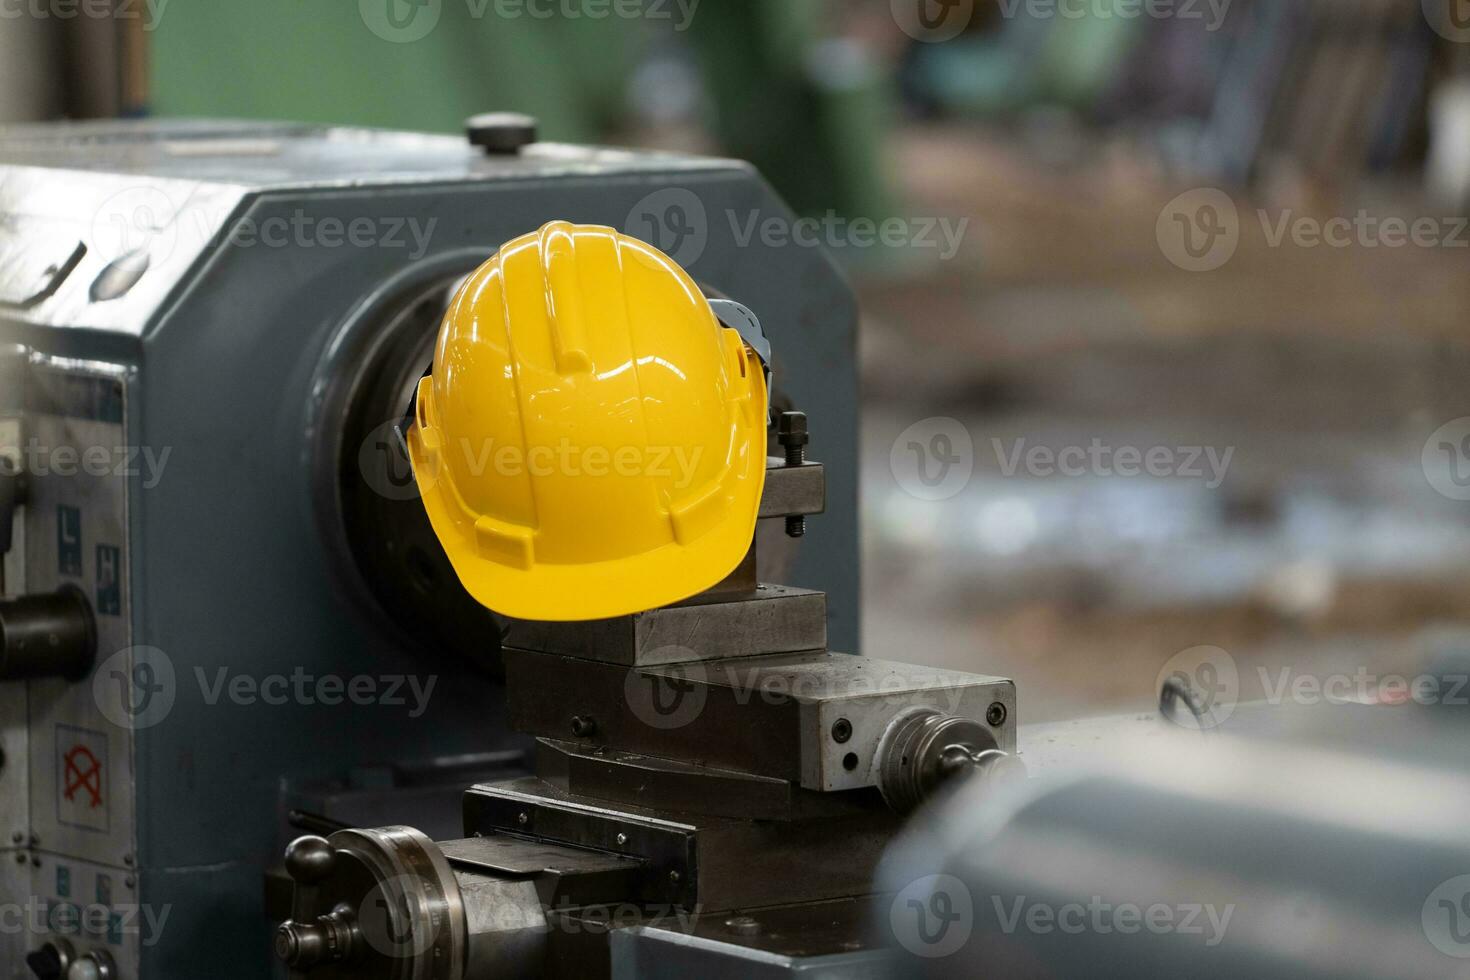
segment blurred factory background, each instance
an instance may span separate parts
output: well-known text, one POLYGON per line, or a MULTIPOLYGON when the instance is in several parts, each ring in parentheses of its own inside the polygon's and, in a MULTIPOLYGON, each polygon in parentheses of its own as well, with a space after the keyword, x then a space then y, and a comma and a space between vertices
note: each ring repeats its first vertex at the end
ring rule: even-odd
POLYGON ((185 0, 0 0, 0 121, 142 115, 271 118, 452 131, 472 112, 508 108, 540 117, 543 138, 695 150, 751 159, 847 269, 862 299, 864 653, 1015 677, 1026 722, 1145 709, 1155 700, 1160 669, 1178 652, 1206 644, 1231 652, 1250 700, 1268 671, 1414 673, 1470 643, 1470 526, 1470 42, 1470 14, 1462 0, 670 0, 566 7, 562 0, 260 0, 230 4, 185 0))

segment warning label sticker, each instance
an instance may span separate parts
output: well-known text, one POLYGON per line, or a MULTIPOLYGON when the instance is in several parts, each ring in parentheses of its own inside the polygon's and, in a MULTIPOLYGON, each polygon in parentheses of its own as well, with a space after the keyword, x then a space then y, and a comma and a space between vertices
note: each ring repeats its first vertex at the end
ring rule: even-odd
POLYGON ((57 777, 57 805, 58 821, 65 825, 104 832, 108 831, 110 821, 107 779, 108 746, 105 734, 59 723, 56 727, 57 777))

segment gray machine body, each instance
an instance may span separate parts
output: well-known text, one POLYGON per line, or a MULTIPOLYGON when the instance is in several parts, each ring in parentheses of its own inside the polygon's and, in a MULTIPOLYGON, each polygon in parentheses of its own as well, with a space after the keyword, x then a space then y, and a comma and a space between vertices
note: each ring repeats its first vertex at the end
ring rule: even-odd
POLYGON ((24 933, 0 935, 0 977, 25 976, 24 955, 62 931, 81 949, 107 949, 124 978, 270 974, 262 875, 289 836, 283 811, 301 786, 341 785, 507 746, 501 686, 452 657, 417 650, 355 581, 321 497, 322 399, 345 355, 395 294, 472 269, 504 242, 554 219, 610 225, 664 247, 703 285, 755 308, 776 351, 777 385, 822 426, 813 436, 829 474, 826 514, 796 554, 788 581, 828 593, 831 645, 857 651, 855 304, 823 252, 739 238, 751 215, 789 220, 791 214, 750 167, 736 162, 534 143, 515 155, 487 156, 458 138, 316 127, 223 122, 81 124, 0 130, 0 448, 30 469, 15 545, 5 559, 5 591, 44 592, 70 582, 86 590, 99 614, 98 670, 91 679, 0 682, 0 895, 39 910, 24 933), (73 459, 96 445, 117 450, 107 463, 73 459), (371 223, 370 245, 349 240, 353 221, 371 223), (102 929, 86 923, 92 906, 107 912, 102 929))

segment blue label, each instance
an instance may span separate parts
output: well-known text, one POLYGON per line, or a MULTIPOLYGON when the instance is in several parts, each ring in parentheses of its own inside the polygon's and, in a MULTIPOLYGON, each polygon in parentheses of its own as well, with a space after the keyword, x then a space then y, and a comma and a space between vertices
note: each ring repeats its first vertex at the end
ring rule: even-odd
POLYGON ((120 549, 115 546, 98 544, 96 551, 96 606, 99 614, 116 616, 121 614, 120 561, 120 549))
POLYGON ((78 508, 62 505, 58 507, 57 542, 59 573, 63 575, 80 577, 83 573, 82 568, 82 526, 81 513, 78 508))

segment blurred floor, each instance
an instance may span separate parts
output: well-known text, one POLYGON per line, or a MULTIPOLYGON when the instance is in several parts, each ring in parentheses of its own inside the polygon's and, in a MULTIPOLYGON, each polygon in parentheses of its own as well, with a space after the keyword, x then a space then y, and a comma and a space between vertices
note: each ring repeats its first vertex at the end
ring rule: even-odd
MULTIPOLYGON (((1016 139, 931 126, 902 133, 897 144, 908 215, 971 216, 973 223, 958 258, 897 277, 863 276, 865 651, 873 655, 1015 676, 1024 722, 1147 708, 1155 701, 1159 669, 1178 651, 1204 644, 1226 648, 1240 665, 1243 699, 1255 698, 1288 667, 1294 673, 1415 672, 1430 649, 1470 621, 1470 505, 1434 492, 1420 462, 1427 438, 1444 422, 1470 414, 1469 281, 1463 248, 1270 247, 1253 209, 1279 215, 1290 205, 1236 195, 1241 205, 1241 246, 1225 267, 1203 274, 1176 269, 1161 252, 1154 226, 1165 203, 1188 187, 1170 186, 1131 159, 1125 150, 1084 146, 1077 162, 1043 165, 1016 139), (1206 477, 1006 475, 1018 446, 1211 447, 1229 466, 1213 488, 1206 477), (933 503, 910 495, 896 477, 889 455, 900 432, 932 416, 962 421, 974 441, 974 476, 957 496, 933 503)), ((1293 214, 1415 213, 1414 194, 1388 187, 1372 201, 1317 199, 1306 185, 1278 189, 1281 202, 1296 202, 1293 214)))

